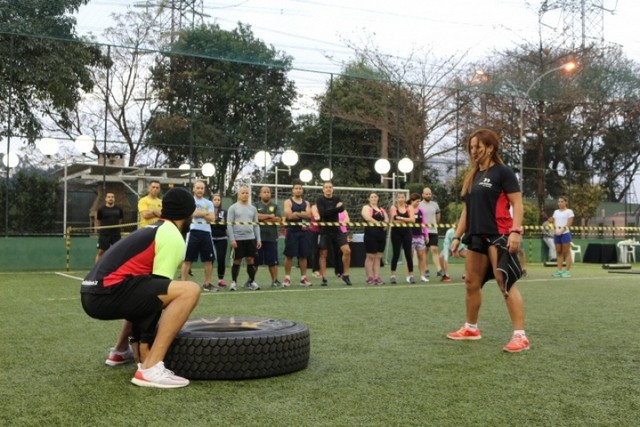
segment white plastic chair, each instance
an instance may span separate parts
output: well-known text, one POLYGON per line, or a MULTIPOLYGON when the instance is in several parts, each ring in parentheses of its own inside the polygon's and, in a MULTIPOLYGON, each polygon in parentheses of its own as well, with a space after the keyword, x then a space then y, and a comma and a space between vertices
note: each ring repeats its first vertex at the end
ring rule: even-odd
POLYGON ((625 264, 630 262, 635 264, 635 246, 634 242, 629 240, 617 242, 617 246, 619 251, 619 262, 625 264))
POLYGON ((580 261, 582 261, 582 255, 581 246, 578 245, 573 243, 574 242, 570 242, 572 261, 572 262, 576 262, 576 255, 579 255, 580 257, 580 261))

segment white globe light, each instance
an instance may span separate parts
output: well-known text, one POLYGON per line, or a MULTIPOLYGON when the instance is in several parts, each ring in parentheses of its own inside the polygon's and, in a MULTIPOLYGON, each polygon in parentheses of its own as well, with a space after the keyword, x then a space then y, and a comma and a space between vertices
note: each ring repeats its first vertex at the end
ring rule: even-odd
POLYGON ((52 138, 44 138, 39 141, 38 148, 44 155, 49 157, 55 155, 58 150, 59 145, 58 141, 52 138))
POLYGON ((403 173, 409 173, 413 170, 414 164, 412 160, 406 157, 400 160, 398 164, 398 170, 403 173))
POLYGON ((299 177, 302 182, 307 183, 311 181, 313 177, 313 176, 312 172, 308 169, 305 169, 300 172, 299 177))
POLYGON ((191 169, 191 165, 188 163, 184 163, 179 166, 179 169, 184 170, 189 170, 191 169))
POLYGON ((254 159, 254 163, 260 168, 265 168, 265 169, 270 165, 271 161, 271 156, 268 152, 264 151, 258 151, 255 155, 254 159))
POLYGON ((76 148, 80 153, 84 154, 89 153, 93 150, 94 146, 94 140, 90 136, 84 135, 80 135, 75 139, 74 144, 76 148))
POLYGON ((333 174, 332 170, 328 168, 325 168, 320 171, 320 176, 323 181, 329 181, 333 178, 333 174))
POLYGON ((210 177, 214 175, 216 170, 215 166, 211 163, 207 162, 208 163, 203 164, 201 170, 203 175, 207 177, 210 177))
POLYGON ((288 150, 284 151, 282 155, 282 161, 285 165, 289 167, 293 166, 298 163, 299 158, 298 154, 293 150, 288 150))
POLYGON ((374 163, 374 168, 377 173, 382 175, 386 174, 390 171, 391 167, 390 162, 386 159, 379 159, 374 163))
POLYGON ((7 155, 8 154, 4 153, 2 159, 5 166, 6 167, 10 169, 13 168, 17 167, 19 164, 20 160, 17 154, 16 154, 12 152, 11 153, 7 155))

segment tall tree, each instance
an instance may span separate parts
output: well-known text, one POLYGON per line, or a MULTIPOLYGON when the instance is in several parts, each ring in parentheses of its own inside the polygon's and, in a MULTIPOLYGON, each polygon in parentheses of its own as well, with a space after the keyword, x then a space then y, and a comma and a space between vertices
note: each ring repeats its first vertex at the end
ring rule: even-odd
POLYGON ((59 115, 61 127, 70 127, 69 113, 81 99, 82 92, 90 91, 93 84, 88 67, 100 62, 101 56, 98 50, 86 44, 74 34, 75 19, 70 15, 89 0, 0 0, 0 94, 0 120, 8 126, 2 130, 3 135, 16 134, 27 138, 32 141, 40 136, 42 115, 55 112, 59 115))
POLYGON ((290 108, 296 95, 294 83, 286 76, 291 67, 291 58, 255 38, 249 26, 239 24, 233 31, 226 31, 215 25, 203 26, 181 33, 171 52, 157 62, 153 70, 153 81, 159 95, 160 109, 153 114, 149 142, 167 156, 170 163, 176 165, 186 161, 195 167, 210 161, 216 166, 215 190, 228 189, 228 183, 235 181, 242 169, 258 150, 275 152, 290 144, 292 122, 290 108))

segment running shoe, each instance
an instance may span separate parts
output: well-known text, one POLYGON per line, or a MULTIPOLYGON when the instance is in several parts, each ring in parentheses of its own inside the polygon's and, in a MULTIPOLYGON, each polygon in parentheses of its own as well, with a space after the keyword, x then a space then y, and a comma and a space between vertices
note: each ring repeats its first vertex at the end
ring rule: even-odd
POLYGON ((572 277, 571 273, 568 271, 564 271, 563 270, 561 278, 562 277, 564 278, 568 278, 572 277))
POLYGON ((189 385, 189 380, 185 378, 176 375, 171 371, 165 368, 164 364, 162 361, 147 369, 142 369, 140 364, 131 382, 134 384, 143 387, 168 388, 179 388, 189 385))
POLYGON ((437 276, 440 277, 446 276, 445 275, 445 274, 443 270, 441 270, 437 272, 437 276))
POLYGON ((425 275, 424 275, 422 276, 421 277, 421 281, 424 282, 429 282, 429 278, 425 275))
POLYGON ((310 282, 306 277, 301 279, 299 285, 305 287, 307 287, 312 286, 312 282, 310 282))
POLYGON ((477 340, 481 339, 481 334, 480 329, 472 330, 463 325, 459 330, 451 333, 447 334, 447 338, 454 340, 477 340))
POLYGON ((424 277, 425 277, 429 278, 430 276, 430 271, 428 270, 426 270, 423 276, 424 277))
POLYGON ((204 283, 202 287, 203 291, 208 292, 216 292, 219 290, 210 283, 204 283))
POLYGON ((415 278, 412 276, 410 276, 406 278, 406 282, 411 284, 415 284, 415 278))
POLYGON ((553 277, 554 277, 558 278, 563 277, 563 272, 559 270, 557 270, 553 273, 553 277))
POLYGON ((395 275, 391 275, 393 276, 390 276, 390 283, 393 284, 397 284, 397 279, 395 275))
POLYGON ((229 288, 230 291, 236 291, 237 289, 237 285, 235 281, 232 281, 229 288))
POLYGON ((224 279, 219 279, 221 280, 218 280, 217 286, 221 288, 222 288, 226 287, 226 283, 225 283, 224 279))
POLYGON ((348 286, 352 286, 349 275, 343 275, 345 274, 341 275, 341 278, 346 285, 348 286))
POLYGON ((375 279, 372 277, 368 277, 366 280, 366 284, 369 285, 375 285, 375 279))
POLYGON ((286 277, 285 277, 282 284, 284 288, 285 287, 290 287, 291 283, 291 282, 290 278, 286 277))
POLYGON ((374 280, 376 285, 383 285, 385 283, 383 279, 380 277, 376 277, 374 280))
POLYGON ((503 347, 503 351, 513 353, 524 351, 530 349, 529 341, 526 336, 519 334, 514 334, 511 340, 508 344, 503 347))
POLYGON ((451 278, 447 275, 443 275, 445 276, 442 276, 440 281, 443 282, 451 282, 451 278))
POLYGON ((277 279, 273 281, 271 286, 273 287, 271 288, 281 288, 283 286, 281 282, 277 279))
POLYGON ((260 286, 254 281, 253 281, 246 284, 245 285, 245 289, 250 290, 260 290, 260 286))
POLYGON ((324 287, 328 286, 328 282, 326 278, 324 277, 322 277, 321 286, 326 286, 324 287))
POLYGON ((129 347, 128 349, 122 352, 118 351, 114 348, 111 348, 108 357, 105 361, 105 364, 113 367, 133 362, 134 360, 134 355, 132 349, 129 347))

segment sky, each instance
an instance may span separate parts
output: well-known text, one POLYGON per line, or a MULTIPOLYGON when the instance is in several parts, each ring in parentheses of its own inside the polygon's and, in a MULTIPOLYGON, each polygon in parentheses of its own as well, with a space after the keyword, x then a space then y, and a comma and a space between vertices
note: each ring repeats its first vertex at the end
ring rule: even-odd
MULTIPOLYGON (((340 73, 341 63, 353 57, 353 52, 348 46, 348 41, 359 46, 370 37, 381 52, 405 58, 413 51, 431 51, 434 59, 466 55, 465 60, 474 61, 499 50, 538 40, 538 30, 542 27, 546 37, 563 37, 558 31, 562 23, 560 8, 544 13, 541 27, 538 24, 538 12, 541 2, 537 0, 399 0, 393 1, 358 0, 181 0, 185 2, 195 1, 206 22, 217 23, 222 29, 232 30, 239 21, 251 25, 254 36, 293 57, 294 72, 290 75, 299 91, 306 99, 323 90, 329 73, 340 73)), ((640 63, 640 33, 636 29, 640 11, 640 0, 584 0, 587 5, 598 4, 602 6, 603 29, 594 35, 621 46, 627 57, 640 63)), ((123 14, 137 5, 158 4, 164 0, 90 0, 88 5, 82 6, 76 15, 77 21, 76 32, 81 35, 93 34, 99 38, 114 22, 109 18, 112 13, 123 14)), ((548 4, 559 5, 561 0, 548 0, 548 4)), ((309 102, 306 106, 303 101, 300 109, 312 108, 309 102)), ((578 5, 581 0, 572 0, 578 5)))

